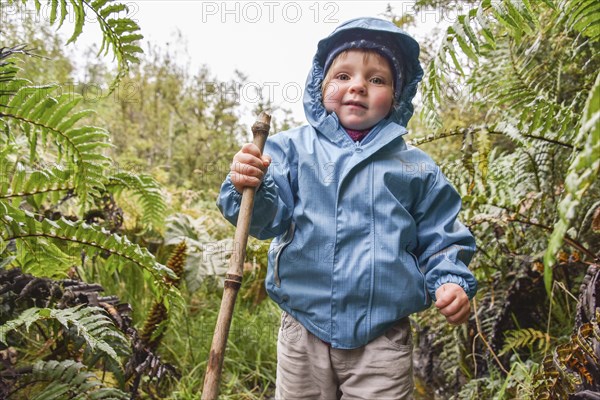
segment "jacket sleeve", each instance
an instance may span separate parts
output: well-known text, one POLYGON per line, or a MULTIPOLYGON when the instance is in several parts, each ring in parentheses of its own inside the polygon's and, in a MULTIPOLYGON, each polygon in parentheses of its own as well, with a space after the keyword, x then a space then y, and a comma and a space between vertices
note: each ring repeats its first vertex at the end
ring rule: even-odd
MULTIPOLYGON (((291 190, 289 165, 286 159, 286 151, 269 138, 265 145, 264 154, 271 155, 272 161, 262 183, 258 188, 255 195, 253 213, 250 228, 250 235, 262 240, 275 237, 287 231, 292 218, 293 206, 293 196, 291 190)), ((228 173, 221 187, 217 202, 217 206, 225 218, 232 224, 236 226, 240 208, 242 196, 235 188, 228 173)))
POLYGON ((417 226, 419 263, 426 266, 425 274, 427 289, 431 297, 435 302, 435 291, 442 285, 446 283, 456 283, 463 288, 470 300, 477 292, 477 282, 473 274, 467 267, 476 249, 475 240, 469 230, 461 223, 457 219, 462 203, 458 193, 447 180, 436 165, 435 181, 423 198, 418 206, 414 216, 417 226))

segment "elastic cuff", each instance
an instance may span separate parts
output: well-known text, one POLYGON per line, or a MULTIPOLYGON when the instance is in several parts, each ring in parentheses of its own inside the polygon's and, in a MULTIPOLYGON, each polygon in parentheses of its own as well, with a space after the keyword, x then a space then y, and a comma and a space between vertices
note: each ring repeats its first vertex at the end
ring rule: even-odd
POLYGON ((431 295, 434 302, 436 301, 435 293, 440 286, 447 283, 453 283, 459 285, 465 292, 470 300, 474 294, 470 293, 469 287, 466 281, 462 277, 455 275, 444 275, 437 279, 434 285, 434 291, 431 295))
POLYGON ((225 180, 225 182, 227 186, 228 194, 235 202, 239 204, 240 203, 242 198, 242 194, 237 191, 231 180, 231 178, 230 174, 228 174, 225 180))
MULTIPOLYGON (((266 187, 270 187, 274 186, 274 181, 269 172, 267 171, 261 183, 257 189, 257 193, 266 190, 266 187)), ((231 174, 229 173, 226 177, 225 181, 228 186, 228 190, 232 192, 233 199, 237 201, 241 201, 242 194, 237 191, 231 180, 231 174)))
POLYGON ((274 190, 275 183, 271 175, 269 170, 267 170, 260 185, 257 190, 257 192, 260 192, 269 191, 269 189, 273 189, 274 190))

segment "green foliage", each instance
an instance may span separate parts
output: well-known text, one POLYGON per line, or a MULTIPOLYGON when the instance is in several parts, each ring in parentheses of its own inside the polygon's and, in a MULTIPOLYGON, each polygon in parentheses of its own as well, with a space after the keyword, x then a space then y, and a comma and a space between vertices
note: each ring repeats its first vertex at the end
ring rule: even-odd
MULTIPOLYGON (((68 162, 69 170, 66 174, 72 176, 73 189, 85 205, 90 196, 97 196, 102 189, 103 171, 108 165, 109 159, 102 154, 102 149, 108 146, 108 133, 101 128, 76 123, 82 119, 89 116, 93 111, 87 110, 72 112, 82 98, 65 94, 55 98, 50 94, 57 89, 57 85, 37 86, 27 86, 24 81, 12 80, 2 89, 8 92, 17 89, 14 95, 0 96, 0 104, 4 110, 0 112, 0 129, 8 133, 10 139, 22 134, 27 137, 30 151, 28 161, 32 163, 39 161, 40 154, 49 146, 49 138, 56 149, 55 158, 58 164, 63 158, 68 162)), ((50 189, 60 190, 63 176, 56 177, 56 167, 47 173, 37 173, 27 179, 21 163, 17 161, 11 187, 11 196, 23 196, 50 189)), ((4 184, 2 195, 8 196, 8 187, 4 184)))
POLYGON ((531 328, 526 328, 528 329, 510 330, 505 332, 505 341, 504 346, 499 354, 502 355, 508 352, 525 347, 532 347, 536 346, 538 350, 546 349, 550 344, 551 338, 544 332, 531 328))
POLYGON ((562 1, 560 5, 565 7, 565 14, 568 19, 567 23, 570 28, 578 32, 580 32, 594 41, 598 41, 600 38, 600 14, 598 11, 598 4, 592 0, 586 0, 584 1, 562 1))
POLYGON ((76 196, 82 209, 89 208, 108 188, 116 194, 126 190, 137 196, 145 212, 143 222, 149 226, 161 224, 166 208, 158 183, 149 176, 118 172, 113 176, 109 173, 110 159, 102 153, 108 145, 108 132, 104 129, 78 123, 82 119, 88 118, 93 111, 87 110, 77 111, 76 107, 82 97, 63 94, 55 98, 50 94, 57 89, 57 85, 31 86, 26 80, 18 79, 14 68, 15 60, 6 58, 14 52, 5 51, 0 55, 7 60, 1 67, 6 78, 0 84, 0 126, 7 135, 4 139, 7 146, 0 153, 0 166, 2 173, 0 184, 0 206, 3 210, 0 231, 0 251, 5 251, 9 241, 17 240, 18 258, 12 258, 30 272, 37 266, 43 265, 46 276, 64 275, 78 248, 90 248, 132 263, 146 270, 158 282, 170 271, 157 263, 152 255, 124 237, 104 231, 82 221, 73 222, 64 218, 54 221, 43 216, 46 207, 76 196), (28 156, 20 153, 22 149, 28 149, 28 156), (28 204, 29 211, 21 209, 23 204, 28 204))
MULTIPOLYGON (((26 382, 27 385, 38 387, 43 386, 43 389, 38 393, 28 398, 34 400, 56 400, 68 398, 71 399, 95 399, 102 400, 107 399, 115 400, 120 399, 124 400, 129 398, 127 394, 118 389, 107 387, 104 382, 98 379, 94 373, 88 372, 83 364, 69 360, 63 361, 38 361, 34 366, 32 375, 26 382)), ((12 393, 27 392, 31 390, 26 387, 12 393)), ((16 398, 12 394, 9 399, 16 398)))
POLYGON ((511 400, 516 399, 523 400, 534 399, 532 387, 535 379, 535 374, 540 366, 530 360, 523 362, 517 359, 512 359, 511 368, 506 377, 498 369, 491 367, 489 373, 489 377, 472 379, 461 388, 459 393, 450 399, 456 400, 460 399, 469 400, 481 399, 498 400, 511 400))
MULTIPOLYGON (((141 345, 130 322, 131 316, 120 314, 125 305, 116 304, 113 296, 102 297, 92 291, 102 287, 83 283, 66 288, 45 277, 73 277, 87 274, 89 269, 104 268, 118 284, 129 284, 120 278, 133 269, 137 271, 138 296, 162 298, 168 308, 180 294, 167 282, 176 278, 172 271, 160 263, 148 249, 132 241, 122 229, 123 213, 112 197, 131 200, 142 212, 142 228, 147 230, 160 228, 167 210, 161 187, 152 176, 112 170, 114 163, 107 154, 111 146, 108 131, 91 123, 97 116, 85 106, 82 95, 65 93, 59 84, 33 84, 31 80, 20 77, 30 55, 24 46, 0 49, 0 199, 0 258, 3 302, 0 346, 16 354, 17 366, 3 362, 0 396, 52 399, 57 398, 124 398, 126 387, 134 398, 142 377, 159 379, 173 370, 162 363, 159 357, 141 345), (38 276, 20 275, 20 269, 10 267, 19 267, 38 276), (101 313, 97 305, 109 312, 111 318, 101 313), (102 379, 95 378, 101 369, 102 379)), ((127 8, 114 2, 98 1, 91 3, 54 0, 51 5, 50 23, 61 25, 71 9, 75 18, 75 29, 70 41, 76 40, 87 18, 95 13, 104 34, 102 53, 112 52, 118 60, 119 70, 113 89, 141 50, 133 43, 141 38, 136 22, 117 16, 127 8)), ((40 12, 41 2, 35 1, 36 12, 40 12)))
POLYGON ((177 64, 176 60, 184 57, 188 49, 171 48, 167 51, 151 48, 141 61, 122 82, 122 90, 116 100, 107 98, 101 101, 98 117, 111 131, 120 133, 113 137, 113 156, 121 164, 136 170, 152 173, 161 183, 173 186, 173 192, 188 190, 198 192, 213 203, 214 194, 218 189, 229 169, 229 163, 239 146, 239 142, 247 132, 239 121, 240 105, 235 93, 245 82, 243 76, 224 82, 217 79, 205 67, 193 73, 177 64))
MULTIPOLYGON (((588 212, 585 194, 588 189, 595 190, 600 163, 598 124, 597 71, 600 62, 594 49, 595 37, 585 38, 579 34, 584 27, 573 20, 596 21, 599 13, 579 2, 563 2, 557 7, 551 2, 539 3, 505 0, 500 2, 483 1, 449 28, 437 54, 429 65, 426 89, 424 116, 431 116, 436 105, 443 101, 442 89, 453 77, 463 84, 470 97, 463 99, 465 106, 472 109, 487 109, 484 122, 470 129, 474 132, 502 135, 509 139, 512 155, 498 147, 466 146, 470 136, 463 136, 463 161, 455 166, 468 169, 470 181, 466 183, 467 195, 472 195, 480 179, 487 196, 475 200, 502 207, 513 212, 526 211, 514 204, 521 204, 536 191, 543 207, 527 214, 538 218, 537 225, 546 230, 554 225, 556 211, 561 216, 546 251, 544 276, 547 292, 551 287, 554 256, 559 249, 570 223, 575 222, 576 207, 581 206, 588 212), (514 177, 512 183, 524 188, 515 192, 509 185, 504 193, 508 202, 489 193, 506 181, 506 173, 514 177), (502 175, 493 175, 488 165, 504 158, 518 168, 516 172, 510 168, 496 168, 502 175), (476 156, 482 175, 475 176, 472 156, 476 156), (556 199, 556 186, 566 185, 561 199, 556 199), (579 10, 577 16, 568 15, 562 10, 579 10)), ((528 223, 532 219, 513 218, 528 223)))
POLYGON ((471 338, 449 337, 424 315, 417 318, 441 337, 435 348, 434 363, 453 366, 459 374, 446 375, 439 386, 449 393, 458 389, 465 378, 470 380, 460 391, 460 398, 533 398, 534 374, 541 365, 544 351, 559 345, 572 326, 575 315, 577 287, 583 276, 584 266, 599 257, 600 237, 593 229, 592 217, 598 213, 600 158, 598 125, 600 101, 597 82, 600 65, 597 30, 600 8, 588 1, 550 1, 484 0, 475 4, 449 27, 426 68, 422 116, 434 130, 411 141, 417 145, 436 144, 432 154, 439 157, 442 168, 463 197, 463 220, 476 236, 478 249, 471 266, 479 282, 477 317, 471 338), (472 351, 472 364, 461 364, 456 350, 462 347, 472 351), (512 352, 526 359, 507 358, 512 352))
MULTIPOLYGON (((598 74, 594 85, 589 95, 583 114, 576 142, 582 144, 582 149, 574 154, 565 179, 565 195, 558 206, 559 214, 559 219, 554 228, 549 245, 544 257, 544 261, 547 266, 551 266, 556 261, 554 256, 561 246, 570 222, 575 218, 576 210, 589 187, 597 183, 600 170, 600 74, 598 74)), ((552 268, 546 268, 545 281, 547 290, 552 281, 552 268)))
POLYGON ((0 313, 1 335, 0 348, 5 348, 0 354, 9 356, 2 365, 2 373, 0 377, 0 397, 7 398, 9 393, 26 389, 27 398, 48 394, 48 384, 30 379, 33 372, 33 365, 39 360, 50 360, 80 362, 101 378, 103 386, 128 390, 134 398, 137 390, 134 380, 144 377, 155 378, 158 383, 167 375, 175 374, 173 368, 161 361, 160 357, 145 347, 131 323, 129 305, 119 303, 117 296, 99 296, 104 289, 100 286, 70 279, 58 281, 46 278, 39 278, 23 273, 18 269, 0 270, 0 299, 3 306, 0 313))
POLYGON ((120 361, 113 347, 119 345, 126 347, 128 342, 123 335, 115 328, 113 322, 104 314, 102 309, 95 307, 87 307, 80 306, 76 307, 63 309, 39 308, 31 308, 24 311, 16 318, 5 323, 0 331, 0 343, 7 344, 7 334, 11 331, 17 330, 23 325, 28 333, 31 326, 41 320, 48 320, 52 319, 57 321, 62 325, 65 330, 74 332, 78 336, 84 339, 90 352, 98 351, 103 353, 110 357, 118 363, 120 361), (109 344, 106 338, 109 338, 113 343, 109 344))
POLYGON ((598 301, 600 293, 600 267, 596 264, 591 264, 581 285, 575 325, 568 339, 556 346, 554 350, 543 359, 541 368, 536 375, 534 390, 536 398, 547 399, 562 399, 575 393, 583 396, 586 391, 594 393, 600 391, 600 309, 598 301))
MULTIPOLYGON (((47 252, 41 250, 37 241, 41 238, 50 239, 42 243, 52 246, 50 240, 57 242, 55 246, 68 258, 74 250, 71 244, 100 250, 112 256, 120 258, 126 263, 131 263, 149 272, 158 283, 164 276, 175 277, 172 271, 155 260, 154 256, 145 249, 131 243, 127 237, 109 233, 80 221, 73 222, 63 219, 56 221, 43 218, 40 222, 33 213, 21 210, 0 202, 0 207, 2 211, 0 231, 0 240, 1 250, 5 250, 6 243, 12 240, 25 240, 30 242, 31 248, 36 250, 29 255, 37 257, 44 257, 47 252)), ((51 252, 52 257, 57 252, 51 252)), ((52 261, 48 257, 46 261, 52 261)))
MULTIPOLYGON (((133 20, 127 17, 129 10, 128 5, 109 0, 96 0, 91 2, 80 0, 46 0, 46 6, 50 7, 49 24, 61 27, 71 11, 71 18, 74 18, 74 30, 67 43, 75 42, 81 34, 86 23, 90 21, 96 21, 102 32, 102 44, 98 54, 106 56, 111 51, 118 63, 118 73, 111 85, 111 92, 115 89, 121 78, 127 74, 131 65, 139 62, 138 54, 143 52, 137 43, 143 37, 140 33, 140 26, 133 20)), ((40 0, 34 0, 35 10, 39 16, 43 5, 40 0)), ((19 0, 7 0, 8 5, 19 5, 19 0)), ((27 6, 27 0, 20 0, 23 6, 27 6)))
MULTIPOLYGON (((49 354, 40 327, 57 353, 71 359, 40 364, 51 378, 21 388, 30 398, 95 395, 122 398, 124 394, 108 387, 116 378, 120 389, 147 393, 150 397, 196 398, 202 386, 203 374, 221 297, 220 276, 226 271, 226 258, 231 250, 232 229, 212 213, 213 194, 227 172, 229 160, 247 134, 239 122, 235 99, 224 95, 223 87, 246 82, 242 73, 233 82, 218 82, 205 68, 193 75, 176 64, 177 54, 152 49, 137 67, 139 27, 118 17, 127 11, 124 5, 106 1, 88 3, 51 0, 51 25, 60 26, 72 4, 76 25, 71 40, 76 40, 89 16, 97 16, 104 36, 101 54, 115 53, 119 63, 120 96, 92 104, 78 95, 65 95, 57 85, 33 84, 46 75, 32 76, 38 64, 24 57, 25 47, 3 48, 0 57, 0 267, 20 266, 38 276, 80 276, 89 281, 100 281, 108 294, 117 293, 134 305, 133 323, 140 323, 156 299, 164 299, 170 320, 160 324, 149 340, 163 334, 160 351, 177 366, 183 377, 163 385, 159 394, 151 382, 158 358, 132 342, 131 358, 110 335, 103 339, 119 356, 118 362, 105 351, 94 352, 106 356, 107 380, 95 379, 89 371, 100 372, 89 349, 99 336, 77 328, 77 323, 89 329, 94 322, 74 315, 88 308, 60 310, 42 302, 25 314, 15 309, 4 337, 19 353, 22 368, 49 354), (190 254, 185 267, 187 305, 167 283, 174 275, 157 260, 165 261, 170 248, 182 240, 188 242, 190 254), (60 352, 63 337, 85 353, 60 352), (168 211, 166 197, 170 206, 182 209, 162 225, 168 211), (158 182, 170 184, 175 194, 165 193, 158 182), (64 324, 54 316, 72 310, 64 324), (96 386, 68 386, 65 381, 89 383, 96 386), (126 373, 118 366, 127 357, 126 373), (127 171, 117 167, 113 155, 127 171), (148 170, 153 176, 133 172, 148 170), (135 219, 138 209, 142 227, 135 219)), ((576 302, 571 293, 581 279, 582 266, 598 255, 600 236, 593 228, 598 214, 598 107, 599 101, 598 8, 592 0, 464 2, 473 6, 446 31, 440 47, 426 66, 423 115, 439 129, 415 139, 412 144, 432 147, 444 170, 464 199, 463 219, 477 237, 478 251, 471 265, 481 286, 474 308, 476 319, 466 326, 450 328, 434 309, 416 317, 431 341, 423 345, 439 393, 461 399, 526 399, 562 380, 570 385, 574 372, 592 371, 582 363, 597 332, 592 324, 569 339, 576 302), (544 294, 544 276, 554 289, 552 302, 544 294), (558 344, 545 363, 541 351, 558 344), (542 258, 556 256, 557 264, 542 258)), ((272 395, 276 365, 275 350, 279 314, 273 302, 262 302, 267 246, 251 242, 242 290, 230 336, 223 380, 222 398, 264 398, 272 395)), ((415 6, 453 8, 455 3, 420 0, 415 6)), ((108 71, 99 63, 88 74, 100 82, 108 71)), ((410 24, 410 18, 396 19, 388 8, 388 17, 400 24, 410 24)), ((31 286, 22 297, 31 301, 31 286)), ((576 386, 554 390, 565 394, 576 386)))
MULTIPOLYGON (((242 398, 251 399, 264 399, 273 397, 276 368, 276 347, 281 311, 272 301, 266 301, 256 305, 251 302, 238 302, 229 335, 223 368, 222 383, 219 398, 233 400, 242 398)), ((194 293, 190 294, 185 307, 176 309, 171 317, 173 326, 179 327, 164 337, 162 344, 166 359, 178 366, 182 373, 181 379, 174 383, 170 399, 187 400, 197 399, 202 389, 205 369, 223 292, 210 280, 205 280, 194 293)), ((244 274, 244 282, 238 297, 244 297, 248 289, 247 280, 249 274, 244 274)))
POLYGON ((106 188, 114 194, 121 195, 124 191, 131 194, 137 198, 142 210, 142 225, 149 227, 159 227, 163 225, 167 209, 164 199, 164 195, 158 182, 151 175, 143 174, 134 174, 127 172, 119 172, 109 178, 109 182, 106 184, 106 188))
MULTIPOLYGON (((15 66, 14 62, 9 58, 15 54, 22 54, 26 53, 25 47, 26 46, 22 45, 11 48, 4 48, 0 49, 0 83, 5 83, 10 82, 14 80, 19 69, 15 66)), ((4 88, 0 90, 0 96, 8 96, 15 93, 9 88, 4 88)))

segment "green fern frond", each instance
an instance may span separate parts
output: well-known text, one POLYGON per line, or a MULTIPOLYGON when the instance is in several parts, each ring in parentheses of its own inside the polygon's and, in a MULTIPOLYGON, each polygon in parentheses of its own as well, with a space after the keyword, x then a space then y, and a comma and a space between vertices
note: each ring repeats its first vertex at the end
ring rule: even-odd
POLYGON ((108 190, 118 195, 125 191, 129 192, 136 196, 141 205, 143 212, 142 223, 147 226, 161 226, 164 222, 166 210, 167 207, 159 184, 152 176, 144 174, 138 175, 123 172, 111 176, 106 186, 108 190))
POLYGON ((53 204, 57 204, 62 193, 75 189, 72 179, 71 171, 59 165, 54 165, 47 168, 35 169, 29 172, 26 166, 19 162, 14 166, 9 163, 7 159, 0 154, 0 168, 4 175, 4 180, 0 182, 0 200, 6 200, 18 197, 26 197, 31 196, 33 205, 34 203, 38 209, 46 195, 51 195, 50 199, 53 204))
POLYGON ((475 72, 477 78, 470 79, 473 91, 480 94, 488 109, 487 113, 505 115, 507 108, 511 112, 515 127, 528 137, 555 141, 561 141, 569 146, 573 141, 573 134, 577 129, 579 117, 577 110, 581 109, 584 100, 577 90, 572 98, 568 103, 557 101, 564 91, 560 83, 560 76, 563 72, 560 60, 566 55, 558 53, 547 62, 540 64, 539 59, 548 49, 539 47, 539 43, 545 41, 542 33, 534 39, 533 37, 520 48, 505 42, 499 42, 489 57, 500 61, 494 64, 484 63, 480 64, 475 72), (535 42, 528 47, 531 41, 535 42))
POLYGON ((526 329, 510 330, 505 332, 505 343, 499 355, 503 355, 511 351, 531 346, 535 346, 539 350, 546 348, 550 345, 551 338, 544 332, 531 328, 526 329))
POLYGON ((81 252, 73 246, 69 247, 62 246, 55 244, 52 239, 41 237, 33 237, 16 241, 14 256, 11 265, 20 267, 24 272, 41 277, 47 277, 57 279, 64 279, 68 278, 69 273, 74 265, 78 265, 81 261, 81 252))
POLYGON ((30 308, 21 313, 18 318, 11 320, 4 324, 0 332, 0 342, 7 344, 6 336, 9 332, 25 326, 27 333, 31 325, 41 320, 47 320, 52 319, 58 321, 67 331, 73 330, 75 334, 85 340, 87 345, 91 351, 99 351, 104 353, 115 361, 120 362, 117 353, 107 341, 108 338, 119 341, 123 344, 127 344, 127 339, 118 331, 109 317, 104 314, 102 308, 94 307, 77 306, 72 308, 62 309, 40 308, 30 308))
POLYGON ((57 221, 53 221, 46 219, 39 221, 35 215, 0 202, 0 237, 3 242, 7 242, 11 240, 23 240, 31 238, 45 238, 61 244, 65 247, 64 251, 68 254, 73 252, 73 245, 96 249, 138 266, 152 275, 157 283, 163 286, 167 286, 163 278, 177 279, 175 274, 165 266, 157 262, 152 254, 145 249, 129 241, 126 237, 115 234, 111 234, 103 229, 99 230, 95 227, 80 221, 74 223, 63 218, 57 221))
POLYGON ((544 279, 547 292, 551 294, 552 278, 552 266, 555 261, 555 256, 562 244, 570 222, 574 218, 576 210, 585 192, 598 178, 600 171, 600 74, 597 74, 594 86, 590 92, 582 118, 581 126, 576 141, 584 144, 581 151, 576 151, 572 162, 569 167, 565 182, 565 194, 558 206, 560 219, 555 225, 548 247, 544 256, 544 263, 546 267, 544 271, 544 279))
MULTIPOLYGON (((518 156, 503 154, 500 158, 513 160, 505 173, 494 167, 493 172, 505 175, 490 174, 494 184, 489 188, 476 181, 475 186, 491 196, 490 203, 535 219, 540 227, 548 227, 556 223, 555 230, 547 249, 536 245, 534 251, 545 251, 545 283, 549 293, 551 288, 553 256, 559 249, 570 222, 577 216, 577 208, 587 189, 596 183, 599 170, 598 110, 597 79, 598 53, 594 50, 593 35, 582 36, 583 26, 573 22, 582 18, 592 30, 600 17, 597 4, 586 1, 562 1, 558 7, 552 2, 528 2, 514 0, 484 1, 476 10, 471 10, 467 17, 458 18, 454 26, 447 31, 446 38, 432 63, 436 68, 428 68, 431 80, 427 79, 425 97, 430 113, 446 80, 454 73, 463 76, 468 69, 471 74, 463 77, 472 92, 479 95, 469 106, 486 108, 489 130, 501 132, 512 140, 511 151, 518 156), (556 189, 563 181, 567 189, 559 206, 560 219, 557 223, 553 218, 557 202, 556 189), (571 165, 567 176, 563 178, 559 165, 571 165), (539 201, 538 211, 533 211, 531 201, 539 201), (469 25, 476 35, 470 35, 463 25, 469 25), (456 67, 457 60, 470 60, 456 67), (507 186, 502 182, 510 182, 512 186, 507 186)), ((463 162, 471 181, 474 177, 471 157, 467 157, 463 162)), ((466 181, 466 190, 461 189, 462 193, 469 194, 472 186, 466 181)), ((463 186, 464 179, 455 174, 463 186)))
POLYGON ((14 54, 19 54, 32 55, 25 49, 27 48, 23 45, 8 48, 6 47, 0 48, 0 84, 4 85, 0 89, 0 107, 3 107, 8 102, 8 98, 16 93, 20 86, 26 83, 28 81, 22 80, 17 80, 16 77, 20 69, 16 64, 17 60, 14 56, 14 54))
POLYGON ((447 337, 439 343, 443 346, 439 358, 440 356, 440 369, 443 373, 447 382, 451 382, 458 374, 461 369, 465 367, 465 352, 464 342, 460 338, 459 329, 453 328, 451 332, 447 332, 447 337))
POLYGON ((600 38, 600 5, 597 1, 591 0, 576 1, 570 0, 566 0, 561 3, 561 8, 564 7, 566 16, 568 16, 568 23, 570 27, 588 37, 593 41, 598 41, 600 38))
MULTIPOLYGON (((45 168, 44 164, 40 164, 40 168, 32 170, 19 162, 13 167, 0 152, 0 170, 5 175, 0 182, 0 199, 8 199, 28 197, 28 201, 37 209, 40 208, 44 199, 49 199, 52 204, 57 204, 65 193, 76 190, 74 171, 59 165, 51 165, 45 168)), ((98 191, 97 187, 104 187, 112 193, 120 195, 124 191, 137 197, 143 211, 142 223, 146 226, 160 226, 164 223, 165 213, 167 208, 161 188, 157 181, 151 175, 137 175, 126 173, 118 173, 113 176, 105 176, 97 177, 94 182, 95 186, 94 192, 98 191)))
MULTIPOLYGON (((74 189, 85 205, 90 195, 98 195, 104 179, 103 172, 108 163, 109 159, 101 153, 108 146, 108 131, 98 127, 75 124, 80 120, 92 114, 92 110, 85 110, 69 115, 80 100, 80 96, 76 96, 64 94, 56 98, 51 97, 51 93, 57 88, 55 85, 21 87, 15 95, 10 98, 5 111, 0 109, 0 124, 11 130, 19 129, 29 138, 30 162, 39 159, 39 150, 47 148, 50 136, 58 157, 57 162, 64 158, 68 158, 68 164, 72 169, 74 189)), ((35 181, 31 184, 36 187, 35 181)))
MULTIPOLYGON (((580 74, 584 77, 588 68, 594 70, 592 61, 597 58, 592 45, 584 43, 573 31, 573 25, 566 25, 560 8, 554 6, 553 2, 533 2, 518 0, 508 0, 496 1, 486 0, 466 15, 459 16, 454 24, 448 28, 437 52, 427 69, 427 75, 423 82, 425 96, 422 117, 439 128, 439 120, 431 117, 442 100, 440 94, 451 79, 468 86, 471 92, 479 95, 489 112, 505 113, 507 107, 519 113, 516 126, 530 135, 571 143, 573 138, 572 133, 578 130, 579 111, 585 100, 576 94, 582 91, 571 87, 572 81, 561 82, 563 59, 575 57, 569 53, 569 40, 580 54, 590 52, 589 57, 582 55, 582 60, 592 57, 580 74), (563 43, 550 48, 546 37, 562 30, 572 31, 563 36, 563 43), (575 96, 568 102, 561 101, 562 96, 575 96), (544 26, 540 24, 540 18, 544 18, 544 26), (464 62, 464 55, 472 63, 464 62)), ((586 8, 585 14, 599 19, 599 14, 586 8)), ((572 7, 579 9, 581 2, 568 2, 572 7)))
POLYGON ((33 397, 29 397, 33 400, 55 400, 70 399, 85 400, 89 399, 106 400, 125 400, 129 398, 127 394, 118 389, 109 387, 92 372, 87 372, 86 367, 82 364, 71 360, 57 361, 38 361, 33 367, 32 375, 24 379, 31 385, 38 387, 44 385, 33 397))
MULTIPOLYGON (((107 55, 110 50, 118 62, 118 73, 110 87, 109 94, 115 89, 122 77, 126 75, 130 68, 130 64, 139 62, 138 54, 144 52, 137 43, 143 38, 140 32, 140 27, 135 21, 128 17, 129 9, 128 5, 109 0, 98 0, 94 1, 80 0, 47 0, 46 4, 50 10, 49 21, 51 25, 58 24, 59 29, 68 16, 69 12, 73 12, 74 30, 67 43, 75 42, 81 34, 85 23, 91 21, 96 21, 102 32, 102 43, 98 55, 102 54, 107 55)), ((35 0, 36 12, 40 13, 42 9, 40 0, 35 0)), ((19 4, 19 0, 8 0, 8 5, 19 4)), ((22 0, 23 5, 27 2, 22 0)))

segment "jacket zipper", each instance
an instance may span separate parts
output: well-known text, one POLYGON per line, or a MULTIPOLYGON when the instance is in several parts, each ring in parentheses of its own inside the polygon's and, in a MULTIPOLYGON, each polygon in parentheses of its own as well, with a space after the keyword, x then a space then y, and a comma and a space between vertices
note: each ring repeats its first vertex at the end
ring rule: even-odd
POLYGON ((418 258, 408 249, 408 245, 405 250, 410 255, 413 260, 415 264, 415 266, 420 276, 422 277, 423 281, 423 288, 425 295, 425 303, 426 305, 429 299, 429 295, 427 289, 426 281, 424 273, 421 270, 419 266, 418 258))
POLYGON ((274 282, 277 287, 280 287, 281 281, 279 275, 279 263, 281 255, 283 251, 292 241, 294 237, 295 227, 295 223, 291 221, 290 227, 283 238, 282 237, 283 241, 277 246, 275 258, 274 273, 273 278, 274 276, 274 282))

